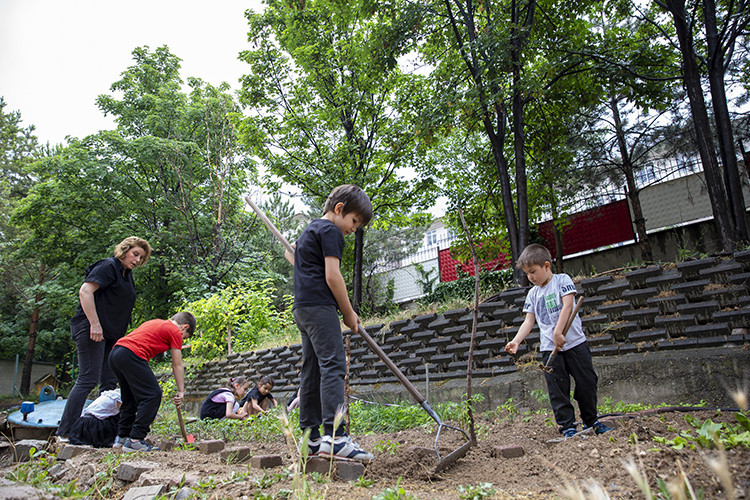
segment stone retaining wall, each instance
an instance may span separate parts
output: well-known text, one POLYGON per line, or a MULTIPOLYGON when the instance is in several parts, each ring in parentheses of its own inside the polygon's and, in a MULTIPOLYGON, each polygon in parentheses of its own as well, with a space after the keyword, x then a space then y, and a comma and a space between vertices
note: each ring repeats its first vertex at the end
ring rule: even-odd
MULTIPOLYGON (((713 369, 686 363, 681 377, 699 377, 689 381, 691 387, 732 383, 738 376, 747 378, 750 335, 750 254, 750 250, 721 256, 683 262, 667 266, 652 266, 626 272, 621 275, 606 275, 577 282, 578 293, 585 297, 581 316, 600 379, 600 395, 632 375, 632 366, 640 366, 639 370, 652 373, 653 384, 661 384, 658 368, 667 359, 680 359, 679 351, 688 350, 695 359, 719 357, 730 360, 726 363, 713 363, 713 369), (726 382, 717 382, 716 375, 723 376, 726 382)), ((430 391, 430 401, 455 399, 462 394, 440 394, 442 387, 465 385, 467 356, 470 343, 473 312, 464 308, 437 314, 425 314, 384 325, 372 325, 365 328, 393 361, 420 390, 430 391)), ((473 365, 474 386, 503 385, 505 381, 517 380, 521 357, 535 366, 541 358, 539 352, 539 333, 536 327, 521 346, 516 357, 504 353, 503 346, 514 336, 524 319, 522 307, 528 288, 520 287, 506 290, 479 306, 473 365)), ((254 382, 262 375, 272 375, 276 380, 275 395, 279 398, 292 394, 298 386, 301 361, 301 344, 230 355, 227 359, 207 362, 188 385, 187 400, 197 404, 212 390, 222 385, 231 376, 244 375, 254 382)), ((394 376, 358 335, 351 335, 350 383, 354 393, 370 397, 407 398, 394 376)), ((624 399, 627 385, 610 394, 615 400, 624 399)), ((505 398, 517 391, 507 389, 490 398, 505 398)), ((542 376, 531 377, 538 388, 543 388, 542 376)), ((504 403, 503 399, 485 403, 489 408, 504 403)), ((680 380, 669 380, 670 387, 679 384, 680 380)), ((709 403, 726 405, 726 399, 709 403)), ((529 399, 527 392, 516 397, 529 399)))

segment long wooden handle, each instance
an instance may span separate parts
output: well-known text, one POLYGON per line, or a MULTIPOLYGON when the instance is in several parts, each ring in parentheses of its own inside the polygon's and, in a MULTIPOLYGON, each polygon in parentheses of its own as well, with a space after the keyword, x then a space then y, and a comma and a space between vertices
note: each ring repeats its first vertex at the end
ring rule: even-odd
POLYGON ((187 442, 188 440, 184 425, 181 408, 177 406, 177 411, 178 421, 181 433, 185 441, 187 442))
MULTIPOLYGON (((584 297, 581 296, 570 315, 567 321, 562 334, 564 338, 566 336, 572 324, 584 301, 584 297)), ((545 366, 549 365, 550 360, 559 352, 559 347, 555 346, 545 366)))
POLYGON ((254 203, 247 195, 244 198, 254 211, 266 226, 274 235, 285 247, 293 256, 294 254, 294 249, 282 234, 278 230, 272 222, 268 218, 254 203))

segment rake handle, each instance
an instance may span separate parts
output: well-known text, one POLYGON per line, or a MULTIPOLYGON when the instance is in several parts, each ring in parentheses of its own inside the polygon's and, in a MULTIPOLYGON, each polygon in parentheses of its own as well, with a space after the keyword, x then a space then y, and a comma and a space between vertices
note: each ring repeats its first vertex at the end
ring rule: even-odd
MULTIPOLYGON (((430 406, 422 395, 403 373, 392 361, 370 335, 366 331, 361 325, 358 325, 358 332, 369 346, 380 358, 412 396, 438 424, 442 425, 441 419, 430 406)), ((258 207, 246 195, 245 200, 273 234, 293 255, 294 250, 286 239, 258 207)))
MULTIPOLYGON (((562 334, 564 338, 567 334, 572 324, 584 301, 584 297, 581 296, 570 315, 567 321, 562 334)), ((556 345, 544 366, 544 369, 547 369, 551 360, 558 354, 560 349, 556 345)))
POLYGON ((243 197, 256 214, 266 226, 274 235, 285 247, 293 256, 295 254, 294 249, 289 243, 286 239, 278 230, 275 226, 261 210, 255 204, 248 196, 243 197))
POLYGON ((177 407, 177 413, 180 430, 184 440, 187 442, 188 440, 184 425, 183 419, 182 412, 180 407, 177 407))

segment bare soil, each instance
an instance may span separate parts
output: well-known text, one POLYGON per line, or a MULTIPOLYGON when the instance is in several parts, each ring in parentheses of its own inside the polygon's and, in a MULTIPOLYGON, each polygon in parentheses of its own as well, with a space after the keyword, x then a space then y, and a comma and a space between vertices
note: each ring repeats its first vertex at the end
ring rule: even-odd
MULTIPOLYGON (((661 413, 641 413, 618 417, 613 430, 601 435, 578 436, 559 443, 549 444, 548 440, 559 437, 556 428, 548 425, 549 419, 546 415, 511 415, 493 422, 477 421, 478 444, 451 467, 438 475, 433 475, 434 457, 426 457, 419 449, 433 447, 435 436, 430 430, 415 429, 393 433, 355 436, 361 445, 375 454, 375 461, 366 467, 364 478, 375 483, 368 488, 339 480, 325 481, 314 475, 305 475, 305 485, 325 498, 333 500, 370 499, 387 488, 401 487, 416 499, 460 499, 459 489, 490 482, 496 490, 495 499, 518 498, 527 499, 566 498, 564 488, 577 487, 584 493, 580 498, 595 498, 586 488, 594 480, 613 498, 646 498, 623 464, 632 459, 647 478, 653 492, 658 493, 657 478, 670 482, 682 474, 696 493, 702 491, 702 498, 730 498, 720 477, 709 465, 710 460, 719 461, 719 470, 729 471, 736 499, 750 495, 750 449, 742 447, 725 451, 687 448, 679 449, 653 441, 654 435, 672 439, 680 432, 689 431, 694 437, 697 431, 685 421, 684 411, 668 411, 661 413), (523 447, 523 457, 504 458, 495 448, 513 445, 523 447)), ((177 491, 176 484, 184 474, 188 482, 202 484, 203 498, 271 498, 282 489, 295 490, 293 473, 297 459, 281 435, 278 440, 270 443, 228 443, 228 447, 248 446, 254 455, 276 454, 283 456, 283 465, 264 472, 270 486, 263 483, 264 471, 243 464, 222 464, 218 454, 205 455, 193 450, 176 450, 120 456, 121 460, 136 461, 145 460, 159 464, 155 470, 134 484, 118 482, 109 498, 120 498, 134 485, 172 483, 171 496, 177 491)), ((79 485, 91 484, 93 475, 107 470, 106 451, 98 450, 70 459, 66 465, 68 471, 56 481, 61 484, 76 478, 79 485)), ((733 413, 703 410, 688 412, 701 420, 736 423, 733 413)), ((449 431, 440 441, 440 453, 448 452, 462 443, 449 431)), ((309 495, 300 498, 323 498, 309 495)))

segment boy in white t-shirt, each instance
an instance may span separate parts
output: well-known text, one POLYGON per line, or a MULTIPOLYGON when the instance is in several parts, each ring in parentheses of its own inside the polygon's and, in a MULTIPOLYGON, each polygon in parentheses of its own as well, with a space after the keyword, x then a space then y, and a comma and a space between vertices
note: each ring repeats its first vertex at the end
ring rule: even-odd
POLYGON ((562 333, 574 307, 576 289, 572 279, 566 274, 553 274, 551 266, 552 257, 547 248, 539 244, 531 244, 525 248, 519 257, 516 267, 523 270, 530 282, 534 285, 528 293, 523 308, 526 317, 515 336, 505 347, 506 352, 516 354, 519 344, 531 331, 535 322, 539 325, 542 362, 546 362, 556 345, 560 351, 550 364, 551 372, 544 373, 555 419, 563 436, 571 438, 577 431, 574 408, 570 399, 570 377, 575 381, 574 398, 578 403, 584 428, 593 427, 597 435, 612 429, 597 420, 597 375, 594 370, 592 359, 583 329, 580 317, 576 316, 566 336, 562 333))

